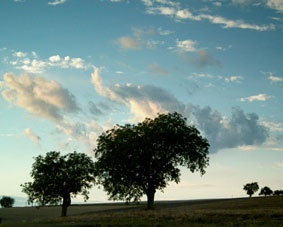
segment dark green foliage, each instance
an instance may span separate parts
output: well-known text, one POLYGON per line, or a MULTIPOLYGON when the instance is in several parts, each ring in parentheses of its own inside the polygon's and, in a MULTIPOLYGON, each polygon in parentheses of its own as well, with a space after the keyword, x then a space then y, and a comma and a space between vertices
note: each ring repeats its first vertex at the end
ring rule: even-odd
POLYGON ((247 191, 246 192, 249 196, 250 197, 257 191, 259 190, 259 187, 257 182, 251 182, 253 183, 249 183, 245 185, 244 184, 243 190, 247 191))
POLYGON ((283 195, 283 190, 275 190, 273 193, 273 195, 283 195))
POLYGON ((177 113, 171 113, 167 114, 160 114, 154 119, 147 118, 142 122, 135 125, 127 124, 123 126, 118 125, 102 134, 98 139, 97 148, 94 150, 97 161, 95 165, 97 183, 101 184, 112 200, 138 201, 146 193, 148 200, 148 208, 153 208, 154 198, 156 190, 163 190, 167 185, 169 181, 175 181, 177 184, 180 180, 180 171, 179 166, 186 166, 191 172, 198 171, 202 174, 206 173, 204 169, 208 166, 208 153, 209 145, 207 140, 201 136, 198 130, 193 126, 187 125, 186 120, 183 116, 177 113))
POLYGON ((269 187, 265 186, 266 187, 261 188, 261 190, 259 194, 260 195, 269 196, 267 195, 272 195, 273 193, 273 192, 269 187))
POLYGON ((15 200, 12 198, 7 196, 3 196, 0 200, 0 203, 1 207, 6 208, 8 208, 13 207, 15 200))
POLYGON ((76 152, 61 156, 59 152, 53 151, 47 153, 45 157, 40 155, 36 157, 32 167, 31 176, 34 180, 33 182, 28 182, 22 185, 24 191, 28 196, 28 203, 36 203, 42 206, 49 204, 60 204, 63 200, 62 209, 62 216, 66 216, 67 208, 71 203, 71 195, 74 196, 81 193, 87 201, 88 197, 88 191, 92 186, 92 182, 94 182, 94 164, 91 158, 85 154, 76 152))

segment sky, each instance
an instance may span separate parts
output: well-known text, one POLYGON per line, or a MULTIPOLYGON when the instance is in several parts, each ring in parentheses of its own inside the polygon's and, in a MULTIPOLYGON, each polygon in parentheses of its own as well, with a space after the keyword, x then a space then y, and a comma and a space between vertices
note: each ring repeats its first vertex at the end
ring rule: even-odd
MULTIPOLYGON (((187 118, 189 124, 194 124, 210 142, 210 164, 203 176, 198 173, 191 173, 183 167, 180 184, 170 183, 164 191, 156 194, 156 200, 168 200, 241 197, 245 195, 243 184, 257 181, 260 187, 267 186, 274 190, 283 188, 283 45, 283 0, 277 0, 82 0, 0 0, 0 158, 0 195, 14 196, 20 199, 26 197, 19 184, 32 180, 29 174, 35 157, 55 150, 65 154, 75 151, 93 156, 96 140, 101 133, 117 124, 136 123, 147 117, 154 118, 159 113, 178 112, 187 118)), ((90 192, 90 202, 107 202, 107 193, 95 186, 90 192)), ((79 195, 74 201, 83 201, 79 195)))

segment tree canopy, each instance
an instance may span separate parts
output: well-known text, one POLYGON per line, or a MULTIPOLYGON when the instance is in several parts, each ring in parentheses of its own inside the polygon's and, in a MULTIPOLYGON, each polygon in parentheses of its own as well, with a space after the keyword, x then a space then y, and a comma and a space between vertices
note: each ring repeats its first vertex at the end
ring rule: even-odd
POLYGON ((250 197, 257 191, 259 190, 259 187, 257 182, 253 182, 251 183, 246 183, 248 184, 244 185, 243 190, 247 191, 246 192, 249 196, 250 197))
POLYGON ((209 161, 208 154, 209 144, 207 140, 201 136, 199 131, 193 126, 187 124, 186 119, 182 115, 175 112, 176 113, 160 114, 154 119, 146 118, 143 122, 136 124, 127 124, 123 126, 118 125, 99 136, 96 149, 94 150, 97 161, 95 164, 96 177, 97 183, 103 185, 104 189, 112 200, 138 201, 144 194, 147 195, 148 208, 153 208, 154 202, 154 197, 156 190, 163 190, 167 185, 169 181, 175 181, 177 184, 180 180, 180 171, 179 166, 186 166, 191 172, 198 171, 202 174, 204 174, 209 161))
POLYGON ((9 208, 13 206, 15 201, 12 197, 7 196, 3 196, 0 200, 0 203, 1 207, 5 208, 9 208))
POLYGON ((266 196, 274 194, 273 193, 273 192, 268 186, 264 186, 266 187, 261 188, 259 195, 263 195, 266 196))
POLYGON ((61 216, 67 216, 67 208, 71 203, 71 195, 74 196, 81 193, 87 201, 88 197, 88 191, 92 186, 92 182, 94 182, 94 164, 91 158, 85 154, 74 152, 61 156, 60 152, 52 151, 47 153, 45 157, 40 155, 36 157, 32 167, 31 176, 34 181, 32 182, 28 182, 22 185, 24 191, 28 196, 28 203, 33 203, 34 202, 42 206, 49 204, 57 204, 63 202, 61 216))

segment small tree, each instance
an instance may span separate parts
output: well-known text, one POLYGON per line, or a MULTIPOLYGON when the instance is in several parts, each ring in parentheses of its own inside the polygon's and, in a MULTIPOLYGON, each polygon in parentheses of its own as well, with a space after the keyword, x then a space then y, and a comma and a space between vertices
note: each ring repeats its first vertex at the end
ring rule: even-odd
POLYGON ((269 187, 265 186, 266 187, 261 188, 259 195, 262 195, 266 196, 274 194, 273 193, 273 192, 269 187))
POLYGON ((243 190, 247 191, 246 192, 249 196, 250 198, 257 190, 258 192, 259 187, 257 182, 252 182, 254 183, 249 183, 245 185, 244 184, 243 190))
POLYGON ((61 216, 66 216, 68 207, 71 203, 71 195, 75 196, 78 194, 82 194, 87 201, 88 197, 88 191, 92 186, 92 182, 94 182, 94 164, 91 158, 84 154, 76 152, 61 156, 59 152, 52 151, 47 153, 45 157, 40 155, 36 157, 32 167, 31 176, 34 180, 33 182, 28 182, 22 185, 24 191, 28 196, 28 204, 35 202, 42 206, 49 204, 57 204, 63 200, 61 216))
POLYGON ((273 193, 273 195, 277 195, 278 196, 283 195, 283 190, 275 190, 273 193))
POLYGON ((208 166, 208 151, 209 145, 207 140, 201 136, 198 130, 193 126, 187 125, 186 118, 177 113, 170 113, 168 114, 160 114, 154 119, 146 118, 143 122, 136 125, 127 124, 123 126, 118 125, 102 134, 98 139, 97 148, 94 150, 97 161, 95 165, 97 180, 98 183, 103 185, 104 189, 108 194, 112 200, 138 201, 144 194, 147 195, 147 207, 152 209, 154 205, 154 197, 156 190, 162 190, 167 186, 169 181, 175 181, 177 184, 180 180, 180 171, 179 166, 186 166, 191 172, 198 171, 202 174, 206 173, 204 169, 208 166))
POLYGON ((0 201, 0 203, 1 207, 6 208, 8 208, 13 207, 15 200, 12 198, 7 196, 3 196, 0 201))

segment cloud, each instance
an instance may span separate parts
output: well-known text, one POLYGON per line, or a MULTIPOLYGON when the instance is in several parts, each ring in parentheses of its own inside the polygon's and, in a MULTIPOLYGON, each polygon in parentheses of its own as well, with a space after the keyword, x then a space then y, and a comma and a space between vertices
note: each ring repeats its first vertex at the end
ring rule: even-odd
POLYGON ((161 88, 149 85, 141 86, 135 86, 130 84, 122 85, 117 84, 110 88, 106 87, 102 84, 102 80, 100 76, 100 71, 97 67, 92 74, 92 82, 96 91, 101 95, 108 98, 113 101, 124 104, 130 108, 130 111, 133 115, 133 121, 142 121, 146 117, 155 117, 157 113, 161 113, 170 112, 176 111, 182 113, 185 111, 185 106, 176 99, 175 97, 165 90, 161 88))
POLYGON ((196 120, 196 123, 198 127, 205 135, 208 139, 211 145, 211 153, 215 152, 221 149, 230 148, 235 148, 241 146, 245 146, 256 145, 261 144, 265 142, 269 135, 269 130, 264 126, 259 123, 259 119, 258 115, 254 113, 246 114, 239 108, 234 108, 232 112, 232 116, 230 120, 225 118, 217 111, 213 110, 208 106, 202 109, 198 106, 190 105, 189 108, 191 110, 192 114, 196 120))
POLYGON ((58 133, 62 133, 68 136, 68 142, 66 143, 60 144, 64 146, 73 143, 79 142, 85 145, 86 149, 92 154, 93 154, 92 150, 96 145, 96 141, 100 134, 104 131, 102 127, 97 123, 95 121, 91 121, 87 123, 77 122, 73 122, 65 121, 58 124, 56 125, 56 129, 58 133))
POLYGON ((63 118, 63 113, 71 113, 79 111, 79 108, 76 102, 75 98, 67 89, 63 88, 60 84, 55 81, 49 81, 41 77, 32 77, 26 74, 22 75, 18 77, 13 73, 9 73, 4 75, 4 81, 0 84, 3 90, 2 95, 5 100, 12 104, 24 108, 28 112, 36 116, 43 117, 55 122, 60 122, 63 118))
POLYGON ((281 0, 256 0, 258 1, 252 0, 232 0, 232 3, 237 4, 246 5, 250 4, 257 5, 264 5, 269 8, 273 9, 279 12, 282 12, 283 10, 283 1, 281 0))
POLYGON ((35 134, 30 128, 26 128, 24 131, 24 135, 25 135, 31 139, 36 145, 39 145, 40 139, 40 137, 35 134))
POLYGON ((14 51, 13 56, 20 58, 26 57, 27 53, 25 53, 20 51, 19 52, 15 52, 14 51))
POLYGON ((54 6, 62 4, 66 2, 68 0, 55 0, 47 3, 49 4, 47 5, 51 5, 54 6))
POLYGON ((80 58, 72 58, 70 63, 70 67, 71 66, 78 69, 83 69, 85 67, 84 64, 84 60, 80 58))
POLYGON ((273 74, 271 72, 270 75, 268 78, 271 82, 278 83, 283 82, 283 78, 271 75, 273 74))
POLYGON ((176 46, 179 50, 180 53, 189 52, 194 52, 198 50, 194 47, 197 45, 197 42, 192 40, 185 40, 181 41, 177 40, 176 42, 176 46))
POLYGON ((103 115, 103 112, 98 108, 96 104, 91 101, 89 101, 88 106, 90 113, 94 115, 94 116, 98 116, 103 115))
MULTIPOLYGON (((148 2, 146 1, 145 5, 147 14, 162 15, 169 16, 173 18, 177 21, 184 20, 190 20, 197 21, 208 20, 210 23, 222 25, 222 28, 229 29, 227 28, 232 28, 247 29, 261 31, 274 30, 275 28, 274 24, 265 25, 261 25, 251 24, 247 23, 240 19, 238 20, 233 20, 220 16, 205 14, 194 15, 188 9, 184 9, 180 8, 180 3, 170 4, 166 4, 155 6, 156 1, 152 1, 148 2)), ((275 8, 279 11, 283 4, 279 2, 283 0, 267 0, 267 6, 275 8)), ((221 2, 214 2, 216 6, 221 6, 221 2)))
POLYGON ((271 8, 280 12, 283 12, 283 1, 281 0, 266 0, 266 6, 271 8))
POLYGON ((245 23, 243 20, 232 20, 224 18, 225 17, 209 15, 205 14, 201 14, 200 17, 203 19, 209 20, 210 22, 214 24, 218 24, 223 25, 222 27, 226 29, 229 28, 234 28, 247 29, 261 31, 273 30, 275 29, 274 25, 270 24, 271 25, 257 25, 245 23))
POLYGON ((227 47, 219 46, 216 47, 216 50, 223 51, 225 51, 233 47, 231 46, 233 45, 228 45, 227 47))
POLYGON ((234 108, 232 112, 232 116, 230 120, 227 119, 217 111, 213 111, 210 107, 200 108, 199 106, 191 104, 186 105, 180 102, 171 94, 162 88, 148 85, 142 86, 136 86, 129 84, 124 85, 116 84, 115 86, 107 87, 103 85, 100 75, 100 69, 96 68, 92 74, 92 82, 97 93, 111 100, 129 107, 130 111, 133 115, 132 121, 142 121, 146 117, 156 117, 156 113, 164 113, 177 111, 185 116, 189 116, 191 121, 193 121, 196 125, 204 134, 208 139, 211 145, 211 152, 216 152, 219 150, 227 148, 234 148, 242 146, 242 150, 246 146, 252 146, 261 144, 265 142, 269 135, 269 129, 260 123, 258 115, 254 113, 246 114, 239 108, 234 108))
POLYGON ((232 77, 228 77, 224 78, 224 81, 228 83, 230 82, 234 82, 238 83, 242 82, 240 81, 244 79, 243 78, 242 76, 230 76, 232 77))
POLYGON ((59 62, 61 59, 59 55, 57 55, 49 57, 49 61, 52 62, 59 62))
POLYGON ((206 50, 200 50, 196 52, 196 57, 192 58, 193 57, 189 58, 189 61, 201 68, 208 66, 216 66, 220 67, 222 66, 221 62, 208 54, 206 50))
POLYGON ((167 71, 163 69, 157 64, 151 64, 153 65, 149 65, 149 71, 154 74, 165 75, 169 74, 168 73, 167 71))
POLYGON ((162 27, 159 27, 158 30, 159 34, 163 36, 166 36, 174 33, 174 31, 166 30, 162 29, 162 27))
POLYGON ((45 60, 39 59, 37 54, 34 51, 30 54, 22 52, 14 52, 13 55, 16 59, 12 61, 10 61, 10 64, 14 66, 17 69, 22 70, 29 73, 38 74, 43 73, 46 69, 51 67, 66 68, 85 69, 85 70, 92 66, 91 64, 86 64, 84 60, 80 58, 72 58, 68 56, 62 57, 59 55, 54 55, 45 60))
POLYGON ((259 101, 265 101, 271 98, 273 98, 273 96, 269 96, 265 94, 258 94, 260 95, 251 96, 243 98, 240 99, 241 102, 250 101, 248 102, 259 101))
POLYGON ((266 127, 270 129, 272 131, 274 131, 283 132, 283 123, 279 123, 273 122, 263 121, 262 124, 266 127))
POLYGON ((181 55, 187 61, 201 68, 208 66, 212 66, 214 65, 220 67, 222 66, 220 61, 209 55, 207 51, 204 49, 197 49, 196 46, 199 42, 192 40, 187 39, 189 40, 185 40, 179 41, 181 40, 176 40, 176 47, 172 47, 171 50, 172 48, 175 52, 177 50, 180 56, 181 55), (196 55, 194 56, 190 55, 189 57, 186 53, 193 53, 196 55))
POLYGON ((214 77, 213 75, 206 73, 192 73, 192 75, 188 77, 188 78, 192 80, 196 80, 198 78, 210 78, 210 79, 214 77))
POLYGON ((120 37, 117 41, 121 48, 126 49, 133 50, 137 50, 141 48, 141 43, 137 40, 130 37, 120 37))

